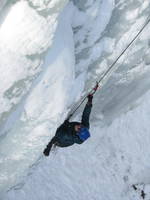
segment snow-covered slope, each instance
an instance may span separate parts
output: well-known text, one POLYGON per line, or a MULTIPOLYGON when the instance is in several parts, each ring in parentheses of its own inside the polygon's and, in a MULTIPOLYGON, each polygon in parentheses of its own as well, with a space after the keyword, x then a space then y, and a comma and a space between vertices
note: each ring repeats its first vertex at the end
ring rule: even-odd
POLYGON ((51 199, 54 200, 58 199, 89 200, 94 199, 103 200, 107 199, 114 200, 141 200, 141 192, 143 189, 147 196, 145 199, 148 200, 150 197, 150 168, 149 164, 150 150, 149 145, 150 141, 149 132, 150 98, 150 91, 139 101, 140 105, 137 108, 129 111, 129 112, 114 120, 110 126, 102 128, 99 127, 99 123, 92 123, 91 130, 92 138, 82 145, 77 145, 52 152, 49 158, 43 158, 35 163, 29 171, 28 177, 20 184, 15 187, 5 196, 4 200, 14 200, 19 199, 24 200, 28 199, 35 200, 40 200, 42 199, 47 200, 51 199), (137 191, 134 190, 132 185, 136 183, 137 191))
MULTIPOLYGON (((42 156, 43 149, 49 140, 55 133, 56 129, 64 120, 70 110, 83 94, 87 93, 95 83, 109 67, 142 27, 148 18, 150 7, 148 0, 117 0, 83 0, 79 1, 51 0, 41 1, 35 0, 11 1, 5 1, 1 2, 0 41, 0 65, 1 74, 0 79, 1 125, 0 156, 0 195, 2 200, 25 199, 35 200, 62 199, 87 199, 108 200, 133 199, 137 200, 141 198, 141 190, 134 191, 131 184, 144 183, 144 185, 137 186, 147 191, 147 199, 149 188, 149 164, 148 160, 150 152, 148 147, 149 141, 149 93, 141 97, 149 90, 150 80, 149 37, 150 25, 147 26, 136 41, 117 63, 111 72, 101 84, 101 89, 96 93, 91 118, 91 139, 82 145, 76 145, 63 149, 58 149, 57 154, 53 153, 47 159, 42 156)), ((72 119, 79 121, 83 105, 72 119)))

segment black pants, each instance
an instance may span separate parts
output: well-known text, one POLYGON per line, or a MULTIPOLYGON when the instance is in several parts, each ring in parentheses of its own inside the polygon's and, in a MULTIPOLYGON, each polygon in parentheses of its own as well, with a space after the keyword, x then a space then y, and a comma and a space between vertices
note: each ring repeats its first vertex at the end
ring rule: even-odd
MULTIPOLYGON (((91 111, 92 105, 92 104, 87 103, 85 107, 82 115, 82 119, 81 124, 82 124, 86 127, 89 128, 89 119, 91 111)), ((48 144, 43 153, 47 156, 48 156, 51 149, 53 145, 54 144, 58 146, 59 146, 59 142, 60 137, 58 140, 57 131, 56 134, 51 140, 48 144)), ((66 145, 62 146, 61 144, 60 146, 62 147, 66 147, 66 145)), ((69 146, 68 144, 67 146, 69 146)))

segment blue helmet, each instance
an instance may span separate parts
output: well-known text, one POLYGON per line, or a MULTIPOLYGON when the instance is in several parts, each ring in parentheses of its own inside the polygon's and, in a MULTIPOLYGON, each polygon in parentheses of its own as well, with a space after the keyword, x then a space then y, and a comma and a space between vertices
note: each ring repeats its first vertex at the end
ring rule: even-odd
POLYGON ((90 136, 90 133, 88 129, 84 127, 82 127, 77 134, 82 141, 83 141, 87 140, 90 136))

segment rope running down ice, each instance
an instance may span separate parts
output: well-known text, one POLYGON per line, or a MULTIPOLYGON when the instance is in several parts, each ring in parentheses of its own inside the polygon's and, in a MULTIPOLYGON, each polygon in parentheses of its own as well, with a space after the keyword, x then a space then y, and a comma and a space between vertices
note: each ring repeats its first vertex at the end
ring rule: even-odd
POLYGON ((113 67, 122 56, 132 44, 143 31, 150 22, 150 18, 149 18, 140 30, 136 35, 127 46, 116 59, 106 71, 98 81, 97 81, 95 86, 91 90, 88 94, 88 95, 85 96, 80 103, 69 116, 68 118, 70 118, 82 104, 90 93, 91 94, 93 95, 96 91, 98 87, 98 86, 100 83, 106 76, 113 67))

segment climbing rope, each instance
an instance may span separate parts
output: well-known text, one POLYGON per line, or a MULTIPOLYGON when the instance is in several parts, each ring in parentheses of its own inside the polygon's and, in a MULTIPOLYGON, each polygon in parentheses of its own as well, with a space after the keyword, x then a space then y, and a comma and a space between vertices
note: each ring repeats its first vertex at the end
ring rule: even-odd
POLYGON ((73 116, 73 115, 78 109, 86 99, 88 96, 88 95, 90 95, 94 95, 94 94, 97 90, 101 81, 102 81, 114 66, 117 62, 127 50, 137 38, 143 31, 145 28, 150 22, 150 18, 149 18, 140 30, 136 35, 127 46, 116 59, 106 71, 98 81, 97 81, 95 86, 91 90, 88 94, 87 96, 87 93, 86 95, 79 104, 69 116, 68 119, 73 116))

